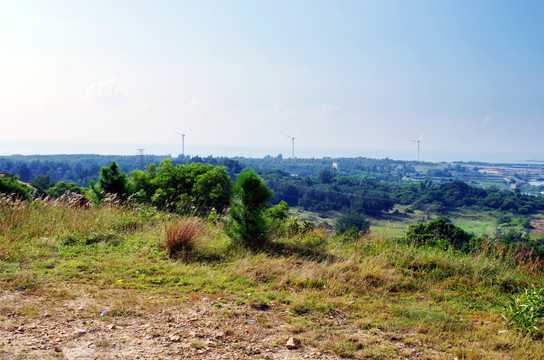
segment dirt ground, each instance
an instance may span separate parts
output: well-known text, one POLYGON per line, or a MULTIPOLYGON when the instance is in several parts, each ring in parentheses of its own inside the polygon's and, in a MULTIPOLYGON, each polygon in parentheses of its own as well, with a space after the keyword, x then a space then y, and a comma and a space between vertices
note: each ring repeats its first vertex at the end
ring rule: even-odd
POLYGON ((531 224, 533 227, 532 232, 539 234, 544 236, 544 219, 533 219, 531 220, 531 224))
MULTIPOLYGON (((115 306, 108 306, 108 299, 101 297, 98 301, 92 293, 60 300, 54 300, 46 296, 4 291, 0 293, 0 359, 214 359, 340 359, 338 355, 319 350, 307 344, 312 333, 303 328, 295 329, 284 321, 289 311, 267 306, 238 305, 218 299, 203 298, 165 302, 157 302, 153 299, 141 299, 135 303, 127 301, 126 307, 116 301, 115 306), (302 341, 300 348, 289 350, 286 346, 287 340, 294 336, 302 341)), ((390 358, 425 359, 444 358, 444 354, 440 354, 431 349, 422 350, 421 344, 407 345, 397 336, 376 331, 359 330, 344 322, 342 316, 329 318, 331 329, 345 326, 363 343, 395 345, 395 356, 390 358)), ((116 300, 123 294, 114 294, 116 300)))

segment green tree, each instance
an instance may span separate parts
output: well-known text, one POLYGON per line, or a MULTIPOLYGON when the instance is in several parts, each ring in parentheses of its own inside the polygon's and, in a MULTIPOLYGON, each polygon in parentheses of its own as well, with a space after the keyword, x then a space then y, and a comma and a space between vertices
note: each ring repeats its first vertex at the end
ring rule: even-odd
POLYGON ((334 178, 334 171, 326 168, 320 171, 318 175, 318 180, 320 183, 327 184, 331 183, 334 178))
POLYGON ((31 183, 32 187, 33 186, 41 192, 43 193, 53 185, 50 178, 50 175, 36 175, 31 183))
POLYGON ((473 235, 466 232, 453 224, 449 223, 442 217, 424 224, 410 225, 406 234, 405 239, 418 245, 437 246, 437 247, 446 248, 452 246, 457 249, 467 248, 474 239, 473 235))
POLYGON ((270 218, 275 221, 286 221, 288 217, 289 205, 283 200, 272 208, 267 209, 267 213, 270 218))
POLYGON ((25 199, 29 199, 33 194, 33 189, 18 181, 17 176, 8 174, 2 174, 0 177, 0 194, 4 194, 10 196, 12 195, 18 198, 25 199))
POLYGON ((237 243, 242 244, 251 248, 258 249, 262 248, 267 242, 269 238, 269 228, 265 213, 269 201, 272 197, 273 193, 259 176, 252 170, 248 170, 240 174, 234 188, 233 201, 230 213, 230 223, 226 233, 237 243))
POLYGON ((75 193, 79 194, 83 194, 84 190, 73 183, 69 183, 63 182, 61 181, 56 184, 45 191, 46 195, 56 198, 60 197, 67 192, 75 193))
POLYGON ((353 211, 349 211, 339 217, 336 222, 336 228, 340 233, 344 233, 348 231, 358 233, 363 232, 363 233, 368 231, 370 227, 370 222, 365 218, 364 214, 353 211))
MULTIPOLYGON (((192 175, 193 185, 190 193, 195 200, 197 212, 201 214, 208 213, 213 209, 217 211, 222 212, 229 204, 231 196, 231 181, 225 167, 219 167, 210 165, 198 164, 200 165, 196 172, 192 175)), ((194 168, 196 164, 190 165, 194 168)))
POLYGON ((230 202, 231 181, 226 168, 207 164, 195 163, 187 165, 178 165, 174 166, 171 160, 164 160, 159 167, 153 164, 149 165, 146 172, 142 171, 132 171, 130 180, 139 200, 153 203, 157 207, 182 213, 189 213, 203 215, 208 213, 214 209, 219 213, 223 212, 230 202))
POLYGON ((102 200, 106 194, 112 194, 117 195, 120 199, 125 199, 129 193, 128 180, 127 175, 121 171, 114 160, 108 167, 102 167, 99 173, 99 178, 96 184, 91 180, 90 186, 95 196, 95 200, 102 200))

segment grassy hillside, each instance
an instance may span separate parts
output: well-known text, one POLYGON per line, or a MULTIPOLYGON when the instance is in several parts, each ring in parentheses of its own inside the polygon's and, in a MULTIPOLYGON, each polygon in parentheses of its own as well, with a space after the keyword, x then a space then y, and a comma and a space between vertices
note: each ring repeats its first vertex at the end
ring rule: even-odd
POLYGON ((257 253, 233 247, 223 230, 221 222, 203 222, 192 248, 172 258, 164 245, 168 226, 183 219, 150 209, 106 203, 87 209, 76 208, 62 202, 15 202, 3 199, 0 206, 0 340, 0 358, 63 358, 83 340, 98 358, 112 358, 127 348, 142 349, 142 356, 166 356, 165 347, 174 356, 210 358, 300 358, 304 357, 375 359, 403 358, 424 359, 460 358, 467 359, 534 359, 544 352, 544 344, 538 334, 532 337, 511 328, 502 316, 508 297, 534 285, 541 288, 544 278, 541 268, 503 256, 500 248, 490 245, 483 251, 470 255, 435 248, 419 247, 397 241, 382 232, 369 233, 357 242, 346 242, 322 230, 314 230, 301 234, 275 237, 269 248, 257 253), (47 342, 32 342, 44 336, 37 330, 46 325, 59 329, 76 323, 84 330, 65 330, 66 336, 49 335, 47 342), (302 341, 302 349, 285 353, 284 342, 293 335, 302 341), (138 323, 141 337, 126 335, 138 323))

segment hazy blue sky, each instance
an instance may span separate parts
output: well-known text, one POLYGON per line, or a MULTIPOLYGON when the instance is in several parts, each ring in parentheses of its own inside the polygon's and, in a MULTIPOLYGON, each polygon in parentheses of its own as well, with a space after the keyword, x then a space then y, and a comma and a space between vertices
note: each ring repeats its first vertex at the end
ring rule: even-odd
POLYGON ((78 153, 82 152, 135 154, 138 146, 150 153, 180 153, 181 138, 174 131, 186 133, 186 152, 190 154, 290 155, 291 143, 283 134, 296 135, 296 153, 302 156, 351 155, 415 158, 416 144, 409 141, 423 134, 421 158, 437 160, 437 154, 471 152, 543 154, 544 114, 544 1, 442 1, 294 1, 113 1, 20 1, 1 1, 0 12, 0 154, 24 153, 78 153))

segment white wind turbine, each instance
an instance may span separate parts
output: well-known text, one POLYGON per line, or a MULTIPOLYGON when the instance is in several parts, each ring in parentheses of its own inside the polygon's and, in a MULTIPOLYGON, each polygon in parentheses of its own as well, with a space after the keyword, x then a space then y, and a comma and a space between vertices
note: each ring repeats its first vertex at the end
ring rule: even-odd
POLYGON ((421 160, 420 159, 420 144, 421 140, 423 137, 424 133, 423 132, 417 140, 409 140, 416 143, 417 143, 417 161, 421 160))
POLYGON ((181 136, 182 138, 182 155, 185 156, 184 149, 184 141, 185 135, 184 133, 174 132, 177 134, 181 136))
MULTIPOLYGON (((287 135, 284 134, 284 136, 291 139, 292 145, 292 154, 291 158, 294 158, 294 151, 295 141, 295 137, 287 135)), ((300 131, 295 134, 296 137, 300 132, 300 131)))

